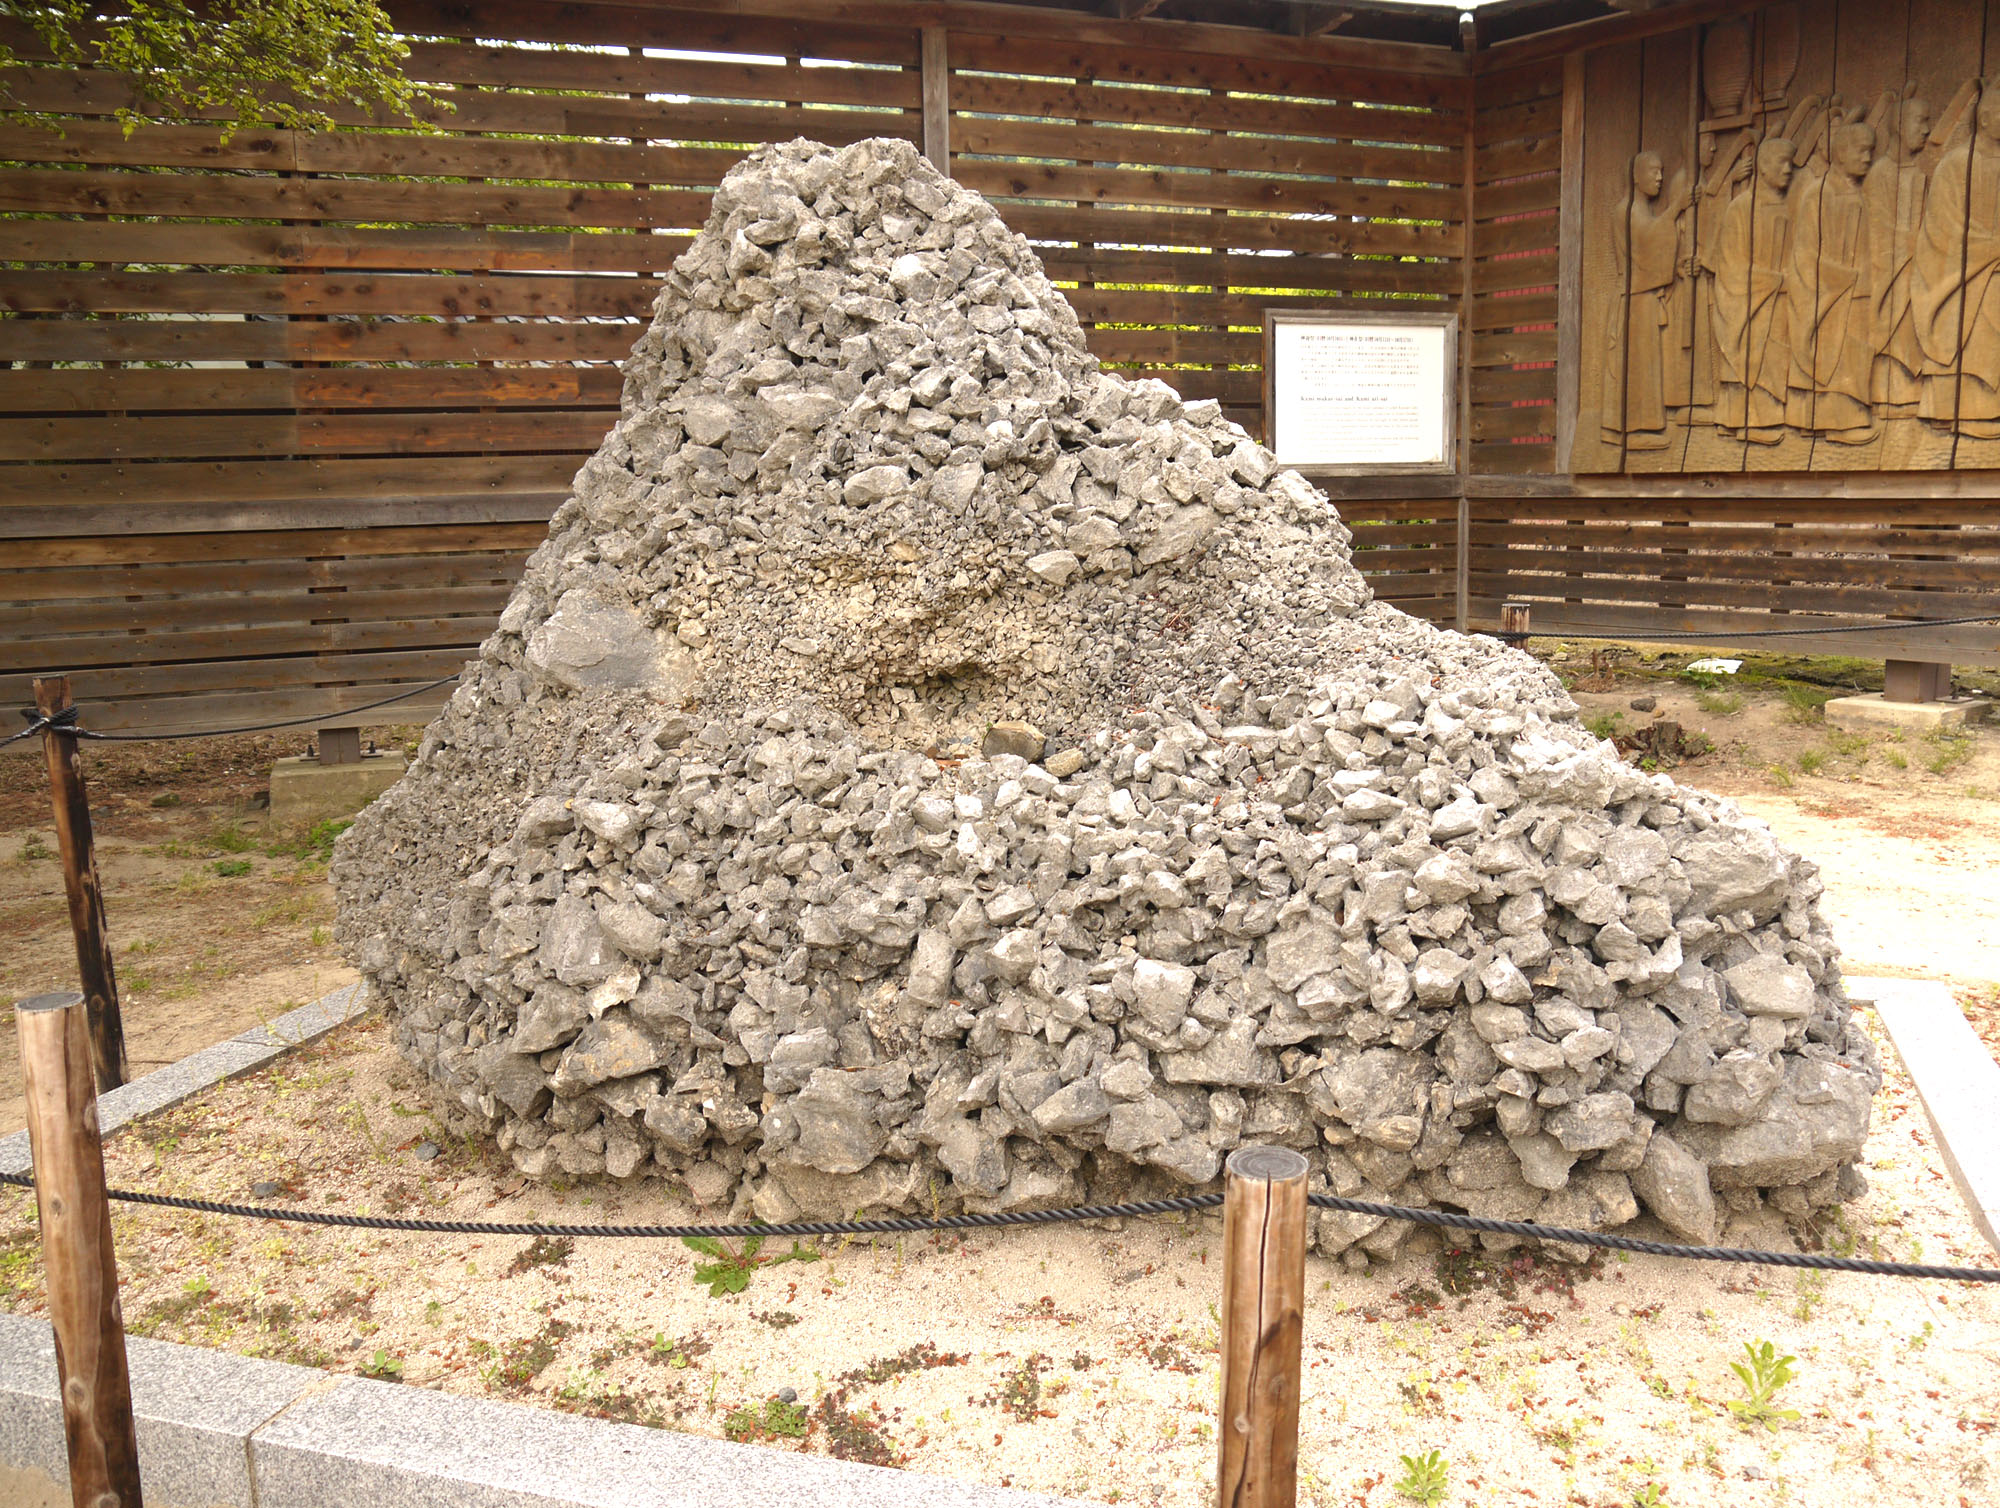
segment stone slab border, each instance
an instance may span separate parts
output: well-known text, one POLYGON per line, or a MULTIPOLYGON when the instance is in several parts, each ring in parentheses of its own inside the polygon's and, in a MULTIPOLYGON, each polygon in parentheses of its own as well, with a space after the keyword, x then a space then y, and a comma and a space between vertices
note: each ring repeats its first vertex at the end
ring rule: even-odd
MULTIPOLYGON (((475 1398, 134 1337, 128 1343, 144 1494, 148 1508, 652 1508, 823 1508, 840 1503, 910 1508, 1078 1508, 1072 1501, 475 1398)), ((70 1500, 52 1335, 45 1321, 0 1314, 0 1500, 14 1508, 68 1508, 70 1500)))
POLYGON ((1984 1238, 2000 1251, 2000 1069, 1965 1018, 1948 986, 1934 981, 1852 977, 1845 982, 1851 999, 1870 1001, 1916 1086, 1945 1162, 1984 1238))
MULTIPOLYGON (((292 1047, 310 1044, 368 1009, 371 1002, 364 984, 356 983, 335 990, 315 1001, 116 1088, 98 1099, 100 1127, 104 1135, 189 1098, 226 1079, 260 1068, 292 1047)), ((0 1172, 24 1174, 32 1169, 28 1135, 25 1130, 0 1139, 0 1172)))

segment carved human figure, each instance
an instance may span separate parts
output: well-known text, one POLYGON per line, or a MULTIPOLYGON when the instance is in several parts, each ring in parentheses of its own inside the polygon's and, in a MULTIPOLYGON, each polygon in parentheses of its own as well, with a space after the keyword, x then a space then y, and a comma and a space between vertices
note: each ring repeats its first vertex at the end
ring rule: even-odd
POLYGON ((1911 320, 1924 357, 1919 413, 1978 438, 2000 438, 2000 289, 1995 288, 1995 273, 2000 270, 2000 81, 1981 81, 1974 131, 1969 139, 1947 151, 1932 174, 1911 266, 1911 320))
POLYGON ((1875 131, 1865 121, 1841 124, 1832 132, 1828 171, 1802 185, 1792 198, 1792 238, 1785 298, 1791 361, 1786 415, 1789 426, 1844 443, 1862 444, 1879 434, 1869 405, 1874 349, 1874 310, 1870 290, 1869 214, 1863 186, 1875 151, 1875 131))
POLYGON ((1677 173, 1670 189, 1663 193, 1664 169, 1657 153, 1639 152, 1632 161, 1632 191, 1613 226, 1614 265, 1623 275, 1622 295, 1614 296, 1607 338, 1601 418, 1606 442, 1629 450, 1662 449, 1668 444, 1665 353, 1678 259, 1678 221, 1692 199, 1685 172, 1677 173))
POLYGON ((1774 444, 1782 439, 1791 357, 1784 292, 1791 245, 1793 215, 1787 196, 1794 168, 1794 148, 1788 138, 1772 137, 1759 144, 1756 157, 1756 180, 1751 192, 1738 196, 1725 212, 1718 251, 1715 284, 1715 328, 1719 382, 1717 423, 1758 443, 1774 444))
MULTIPOLYGON (((1713 132, 1702 132, 1699 141, 1700 176, 1694 197, 1693 214, 1683 220, 1681 237, 1683 282, 1677 285, 1675 325, 1683 347, 1683 362, 1688 374, 1685 400, 1700 410, 1716 401, 1715 275, 1718 267, 1722 227, 1728 205, 1753 171, 1753 142, 1746 132, 1730 136, 1730 150, 1724 155, 1713 132)), ((1674 404, 1673 385, 1670 381, 1668 402, 1674 404)))
POLYGON ((1912 97, 1903 99, 1894 114, 1894 139, 1877 155, 1864 183, 1869 222, 1870 289, 1873 305, 1873 341, 1877 351, 1872 363, 1870 398, 1882 417, 1899 409, 1913 410, 1921 395, 1922 354, 1911 317, 1911 265, 1922 223, 1929 178, 1921 159, 1933 122, 1927 101, 1912 97))

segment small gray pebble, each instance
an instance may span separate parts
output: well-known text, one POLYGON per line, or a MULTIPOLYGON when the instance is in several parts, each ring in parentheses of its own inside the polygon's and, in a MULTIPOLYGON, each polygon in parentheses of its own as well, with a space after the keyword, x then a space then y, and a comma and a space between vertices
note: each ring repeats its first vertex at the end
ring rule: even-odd
POLYGON ((417 1160, 426 1162, 436 1159, 440 1154, 440 1148, 433 1142, 426 1140, 418 1145, 414 1150, 414 1154, 417 1160))
POLYGON ((786 1404, 796 1403, 798 1396, 797 1391, 789 1386, 778 1390, 776 1396, 779 1401, 786 1404))
POLYGON ((276 1197, 283 1193, 283 1185, 277 1182, 267 1181, 260 1181, 253 1184, 251 1191, 253 1197, 261 1199, 268 1199, 276 1197))

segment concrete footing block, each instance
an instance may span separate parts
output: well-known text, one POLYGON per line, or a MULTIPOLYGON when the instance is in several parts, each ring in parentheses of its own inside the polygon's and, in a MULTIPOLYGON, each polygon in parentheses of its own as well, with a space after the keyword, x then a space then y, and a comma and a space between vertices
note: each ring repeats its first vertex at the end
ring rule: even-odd
MULTIPOLYGON (((1065 1508, 1061 1499, 449 1394, 145 1339, 128 1341, 144 1491, 148 1508, 443 1508, 824 1508, 830 1504, 912 1508, 1065 1508)), ((0 1502, 12 1508, 65 1508, 70 1501, 51 1332, 40 1319, 0 1314, 0 1502)))
POLYGON ((403 777, 407 765, 402 752, 383 752, 346 764, 323 764, 317 759, 298 757, 280 758, 273 766, 270 785, 270 822, 274 829, 285 830, 309 827, 321 821, 350 818, 403 777))
POLYGON ((1878 693, 1832 699, 1824 707, 1827 722, 1852 731, 1867 732, 1899 729, 1928 732, 1965 727, 1986 720, 1994 704, 1989 698, 1966 697, 1934 702, 1912 702, 1890 701, 1878 693))
POLYGON ((1948 1169, 1984 1238, 2000 1252, 2000 1107, 2000 1069, 1966 1019, 1948 986, 1935 981, 1853 978, 1845 981, 1850 998, 1871 1003, 1917 1088, 1948 1169))

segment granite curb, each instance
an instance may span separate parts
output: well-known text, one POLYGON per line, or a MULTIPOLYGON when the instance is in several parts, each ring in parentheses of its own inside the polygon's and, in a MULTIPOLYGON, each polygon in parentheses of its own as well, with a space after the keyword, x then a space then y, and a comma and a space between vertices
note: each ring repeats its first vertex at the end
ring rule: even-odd
POLYGON ((1946 1165, 1977 1226, 1988 1243, 2000 1252, 2000 1115, 2000 1069, 1966 1019, 1948 986, 1935 981, 1879 978, 1851 978, 1846 981, 1851 998, 1870 1002, 1916 1086, 1946 1165))
MULTIPOLYGON (((206 1048, 98 1097, 99 1128, 104 1135, 187 1099, 227 1079, 260 1068, 290 1048, 311 1043, 369 1008, 366 984, 358 982, 334 990, 319 999, 206 1048)), ((24 1130, 0 1139, 0 1172, 19 1174, 32 1170, 28 1133, 24 1130)))

